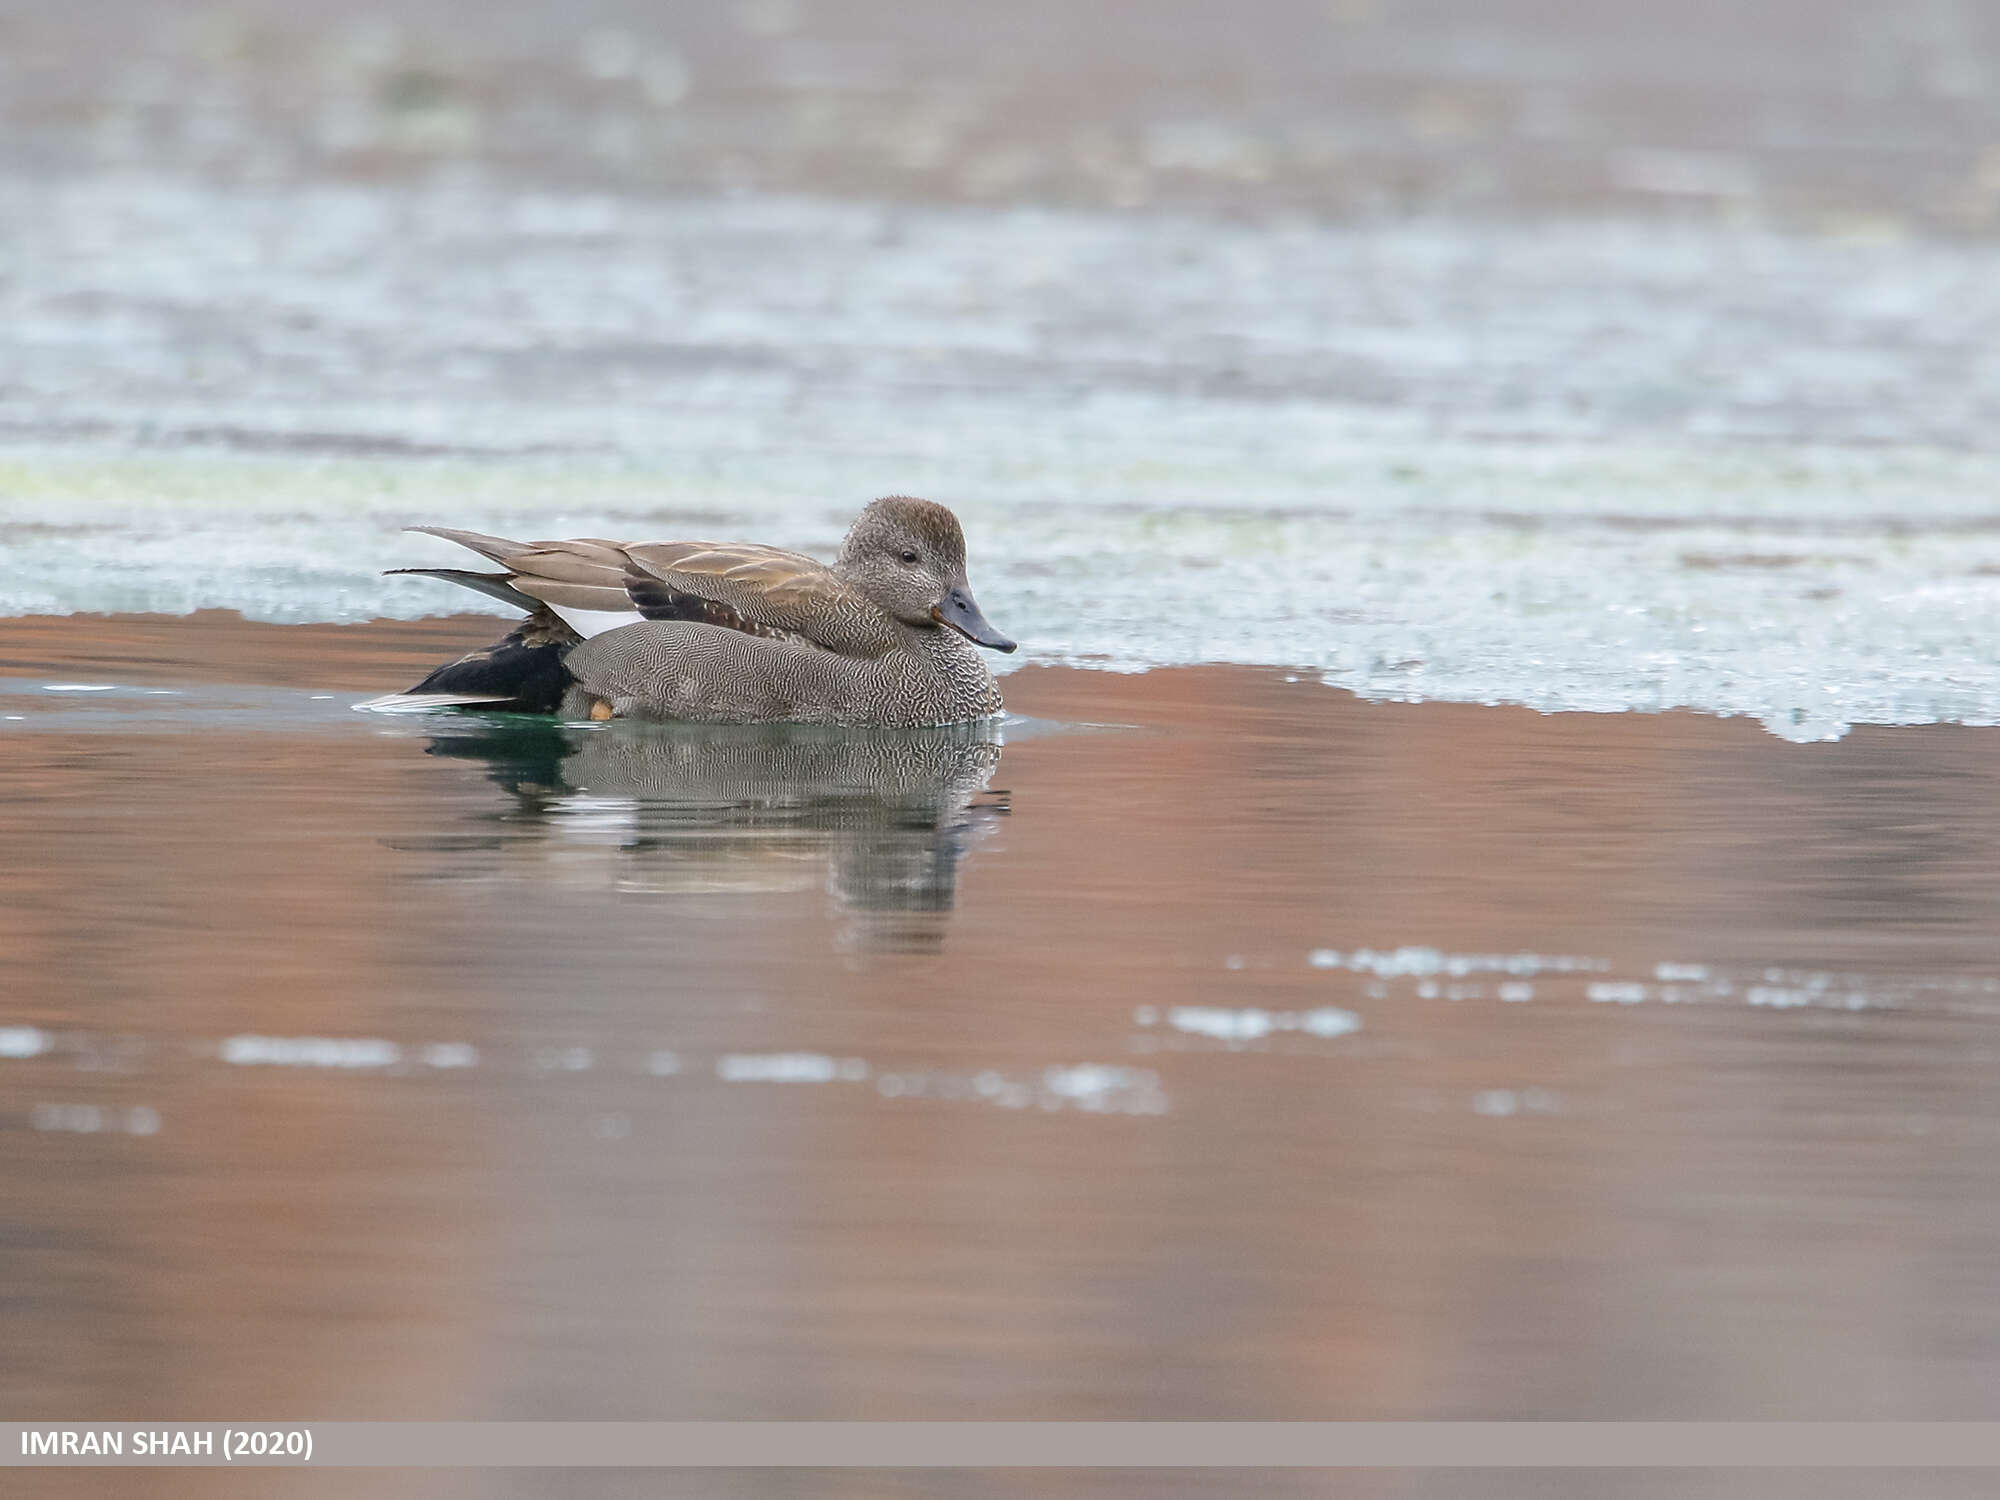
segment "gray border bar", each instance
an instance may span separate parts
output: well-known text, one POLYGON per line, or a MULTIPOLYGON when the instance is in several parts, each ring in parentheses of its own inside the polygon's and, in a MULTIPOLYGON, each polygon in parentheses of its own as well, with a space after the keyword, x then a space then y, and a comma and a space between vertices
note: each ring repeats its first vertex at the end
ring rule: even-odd
POLYGON ((1812 1467, 1963 1468, 2000 1466, 2000 1423, 1391 1422, 1309 1423, 1089 1422, 958 1422, 0 1423, 0 1466, 544 1467, 1083 1468, 1812 1467), (48 1453, 38 1434, 119 1434, 122 1455, 48 1453), (292 1454, 249 1451, 259 1445, 292 1449, 292 1454))

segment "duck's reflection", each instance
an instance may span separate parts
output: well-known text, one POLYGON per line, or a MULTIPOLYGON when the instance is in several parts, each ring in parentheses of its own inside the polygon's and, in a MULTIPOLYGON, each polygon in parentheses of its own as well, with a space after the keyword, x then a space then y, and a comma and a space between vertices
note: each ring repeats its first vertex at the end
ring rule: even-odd
POLYGON ((893 731, 777 725, 719 726, 616 723, 600 727, 466 718, 431 739, 428 754, 486 762, 489 777, 516 798, 516 812, 558 845, 571 850, 615 849, 617 889, 669 893, 774 892, 826 884, 839 908, 857 917, 847 935, 868 948, 932 948, 942 941, 946 916, 956 903, 959 862, 1006 808, 1006 794, 989 790, 1002 750, 997 723, 893 731))

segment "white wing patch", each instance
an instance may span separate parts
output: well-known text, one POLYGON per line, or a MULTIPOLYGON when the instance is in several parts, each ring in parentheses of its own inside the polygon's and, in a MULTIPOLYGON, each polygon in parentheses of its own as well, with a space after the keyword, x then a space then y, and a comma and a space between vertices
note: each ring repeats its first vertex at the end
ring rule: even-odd
POLYGON ((637 611, 606 611, 583 609, 550 603, 550 608, 579 635, 587 639, 626 625, 642 622, 644 617, 637 611))

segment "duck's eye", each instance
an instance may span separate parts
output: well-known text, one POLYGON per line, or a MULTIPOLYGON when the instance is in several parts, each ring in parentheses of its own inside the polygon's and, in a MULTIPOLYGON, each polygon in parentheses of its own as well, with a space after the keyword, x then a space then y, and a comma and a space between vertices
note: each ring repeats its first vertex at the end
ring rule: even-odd
POLYGON ((907 564, 915 564, 919 559, 918 551, 905 549, 901 555, 901 560, 907 564))

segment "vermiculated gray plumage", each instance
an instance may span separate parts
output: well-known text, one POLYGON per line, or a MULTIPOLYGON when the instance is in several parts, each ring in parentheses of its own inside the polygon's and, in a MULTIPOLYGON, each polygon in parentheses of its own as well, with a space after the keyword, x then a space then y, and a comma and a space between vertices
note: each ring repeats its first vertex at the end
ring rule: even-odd
POLYGON ((708 624, 650 621, 609 631, 572 648, 565 665, 574 683, 561 710, 566 717, 588 717, 594 702, 609 703, 613 716, 737 723, 774 722, 912 727, 951 724, 998 714, 1003 707, 997 685, 975 649, 954 633, 934 628, 874 657, 851 657, 793 640, 771 640, 708 624))

